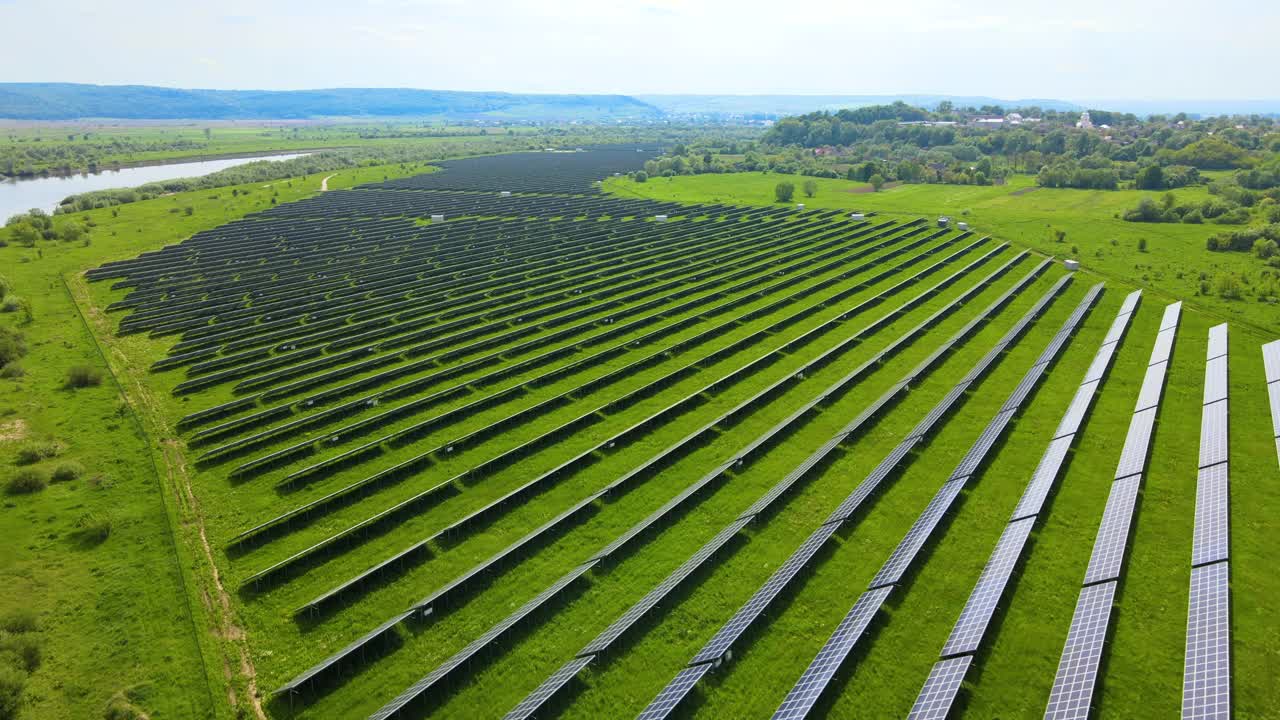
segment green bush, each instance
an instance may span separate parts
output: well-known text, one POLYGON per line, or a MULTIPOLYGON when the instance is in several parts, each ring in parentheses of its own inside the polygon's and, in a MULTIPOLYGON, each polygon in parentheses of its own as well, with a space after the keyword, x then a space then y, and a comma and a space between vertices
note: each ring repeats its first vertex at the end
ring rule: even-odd
POLYGON ((17 379, 25 376, 25 370, 16 362, 10 362, 0 367, 0 379, 17 379))
POLYGON ((6 365, 23 357, 27 351, 24 338, 22 334, 11 329, 0 327, 0 365, 6 365))
POLYGON ((20 465, 29 465, 58 456, 63 448, 56 442, 50 441, 48 442, 35 442, 27 443, 18 450, 16 462, 20 465))
POLYGON ((11 495, 26 494, 34 493, 44 489, 48 483, 48 474, 43 470, 36 468, 23 468, 14 473, 6 486, 6 492, 11 495))
POLYGON ((88 542, 95 544, 103 542, 110 536, 113 523, 112 518, 107 513, 96 512, 83 514, 77 521, 77 530, 81 537, 88 542))
POLYGON ((66 387, 74 389, 91 387, 100 385, 103 379, 102 372, 96 367, 85 365, 79 365, 69 368, 66 380, 66 387))
POLYGON ((29 673, 34 672, 40 665, 42 661, 42 648, 40 638, 34 634, 14 634, 6 632, 0 632, 0 654, 10 654, 17 660, 17 664, 29 673))
POLYGON ((793 183, 789 182, 779 182, 775 188, 775 197, 778 202, 789 202, 794 196, 795 187, 793 183))
POLYGON ((84 472, 84 468, 80 463, 73 461, 65 461, 56 466, 51 475, 52 482, 64 482, 74 480, 82 476, 84 472))
POLYGON ((11 666, 7 664, 0 664, 0 720, 13 720, 18 717, 21 706, 22 697, 26 680, 26 675, 20 668, 11 666))

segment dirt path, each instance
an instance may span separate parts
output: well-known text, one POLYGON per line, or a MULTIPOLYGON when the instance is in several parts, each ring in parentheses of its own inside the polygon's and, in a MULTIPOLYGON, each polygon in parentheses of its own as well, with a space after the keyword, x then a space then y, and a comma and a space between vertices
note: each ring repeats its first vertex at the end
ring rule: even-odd
POLYGON ((321 187, 319 191, 324 192, 328 191, 328 181, 336 175, 332 174, 322 179, 321 187))
POLYGON ((200 594, 213 632, 219 640, 228 701, 234 712, 240 705, 234 680, 237 669, 256 720, 267 720, 262 704, 256 675, 245 632, 237 623, 231 596, 223 583, 207 533, 202 512, 192 485, 189 469, 176 436, 168 424, 150 386, 143 382, 147 369, 140 371, 129 363, 126 354, 115 342, 110 319, 91 301, 86 282, 81 274, 68 279, 68 285, 77 304, 84 310, 95 337, 108 353, 127 401, 139 415, 149 436, 156 441, 164 463, 166 491, 174 494, 178 519, 184 531, 178 539, 190 552, 199 553, 196 574, 200 594))

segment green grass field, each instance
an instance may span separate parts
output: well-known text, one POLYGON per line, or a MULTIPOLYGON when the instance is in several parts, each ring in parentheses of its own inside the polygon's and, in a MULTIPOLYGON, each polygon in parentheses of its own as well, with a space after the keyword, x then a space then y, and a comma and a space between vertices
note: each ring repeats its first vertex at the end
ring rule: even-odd
MULTIPOLYGON (((1262 510, 1276 500, 1276 460, 1258 347, 1280 329, 1273 306, 1200 296, 1187 257, 1203 259, 1206 271, 1256 272, 1252 258, 1203 251, 1211 227, 1137 225, 1112 218, 1139 194, 1030 189, 1022 179, 1003 187, 903 186, 873 195, 842 181, 823 181, 807 207, 876 211, 873 222, 895 222, 883 245, 861 255, 846 220, 780 211, 743 223, 675 216, 661 227, 627 211, 509 218, 500 233, 482 217, 450 217, 441 229, 410 210, 416 248, 454 234, 474 258, 509 233, 490 272, 532 285, 483 295, 534 310, 566 299, 551 278, 593 289, 519 336, 525 317, 462 310, 424 325, 475 316, 494 345, 423 365, 394 379, 426 388, 325 416, 305 399, 356 380, 372 383, 343 402, 385 390, 373 368, 234 411, 218 421, 244 423, 202 444, 177 420, 245 395, 226 382, 186 395, 172 390, 199 370, 148 371, 180 337, 115 333, 121 314, 104 310, 129 293, 79 274, 106 261, 129 258, 253 212, 316 194, 320 176, 257 187, 183 194, 90 213, 92 245, 0 249, 6 276, 33 305, 24 379, 0 381, 0 407, 26 437, 0 440, 5 471, 28 440, 56 438, 89 470, 86 478, 6 500, 0 530, 31 538, 0 569, 23 593, 0 603, 0 613, 34 596, 46 637, 46 662, 31 675, 25 717, 100 717, 113 694, 123 692, 150 717, 348 718, 368 715, 692 483, 784 420, 783 439, 731 471, 615 560, 600 565, 464 672, 420 716, 482 719, 505 713, 823 443, 1041 260, 1079 245, 1083 269, 1048 308, 738 645, 731 660, 701 683, 685 713, 696 718, 764 717, 774 709, 1020 378, 1095 282, 1107 289, 962 498, 820 709, 831 718, 904 717, 1127 292, 1139 286, 1145 294, 968 686, 963 718, 1033 717, 1043 709, 1165 302, 1186 299, 1100 688, 1099 718, 1179 713, 1207 328, 1231 321, 1233 670, 1237 717, 1268 717, 1280 696, 1271 684, 1280 630, 1265 600, 1280 589, 1265 552, 1276 525, 1262 510), (388 644, 296 698, 271 698, 270 691, 776 381, 792 378, 809 360, 830 349, 835 358, 700 440, 626 492, 612 494, 427 621, 401 624, 388 644), (686 397, 690 405, 480 522, 330 609, 296 617, 300 605, 686 397), (614 238, 668 233, 588 272, 579 260, 542 270, 520 268, 526 243, 606 231, 614 238), (304 518, 245 548, 231 548, 238 533, 437 446, 429 466, 304 518), (1036 250, 803 420, 787 421, 794 410, 1026 249, 1036 250), (495 470, 460 478, 461 472, 649 385, 656 389, 495 470), (455 476, 453 488, 341 546, 295 561, 298 553, 455 476), (291 474, 437 416, 441 423, 301 484, 280 489, 291 474), (972 223, 973 238, 944 232, 907 251, 906 222, 941 214, 972 223), (85 513, 110 513, 112 535, 99 545, 76 540, 75 523, 85 513), (232 458, 198 462, 208 450, 267 429, 279 434, 232 458), (75 363, 110 369, 102 386, 72 391, 59 387, 75 363), (233 480, 232 468, 301 442, 309 452, 233 480), (703 386, 812 331, 811 341, 706 392, 703 386), (452 442, 522 411, 530 418, 454 450, 452 442), (488 375, 548 349, 565 353, 506 378, 488 375), (454 383, 465 389, 420 410, 409 403, 454 383), (282 561, 296 572, 254 586, 248 579, 282 561), (656 353, 641 370, 604 382, 609 373, 656 353), (393 410, 403 414, 369 431, 355 425, 393 410), (498 353, 494 364, 453 370, 484 352, 498 353), (572 363, 617 343, 619 351, 580 367, 572 363), (928 277, 859 307, 925 269, 928 277), (911 300, 954 273, 960 276, 918 302, 911 300), (258 421, 249 414, 278 405, 288 409, 258 421), (464 414, 459 408, 491 396, 492 405, 464 414), (591 339, 652 313, 603 342, 591 339), (829 249, 814 228, 843 239, 829 249), (990 235, 941 268, 934 264, 990 235), (602 294, 625 283, 626 301, 602 294), (977 263, 1006 240, 1012 246, 977 263)), ((939 399, 1066 272, 1056 262, 911 387, 905 398, 841 444, 839 454, 788 492, 580 676, 557 710, 563 718, 634 717, 939 399)), ((749 206, 771 205, 775 174, 606 181, 614 196, 749 206)), ((406 170, 381 166, 336 174, 331 190, 396 176, 406 170)), ((399 315, 388 323, 389 338, 421 329, 399 315)), ((346 271, 379 261, 373 243, 346 271)), ((275 340, 265 346, 268 361, 294 351, 275 340)), ((425 190, 398 190, 399 196, 447 199, 425 190)), ((231 340, 252 340, 262 316, 231 340)), ((313 215, 317 228, 349 217, 313 215)))

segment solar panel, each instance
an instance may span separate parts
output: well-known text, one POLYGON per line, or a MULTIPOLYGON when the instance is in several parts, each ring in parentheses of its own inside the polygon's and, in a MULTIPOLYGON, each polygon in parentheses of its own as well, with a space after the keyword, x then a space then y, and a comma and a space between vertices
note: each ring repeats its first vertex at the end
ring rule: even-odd
POLYGON ((1101 380, 1095 380, 1079 386, 1053 437, 1058 438, 1076 433, 1082 424, 1089 410, 1096 390, 1100 384, 1101 380))
POLYGON ((1016 407, 997 414, 970 448, 951 475, 950 479, 956 479, 973 474, 1002 434, 1016 412, 1016 407))
POLYGON ((908 720, 946 720, 965 677, 973 661, 973 656, 962 656, 939 661, 933 667, 908 716, 908 720))
POLYGON ((791 581, 834 533, 838 525, 826 524, 819 527, 773 574, 721 629, 708 642, 693 659, 693 663, 709 662, 719 659, 764 610, 784 587, 791 581))
POLYGON ((1015 388, 1002 408, 1002 412, 1018 408, 1035 387, 1043 375, 1045 365, 1037 365, 1033 370, 1028 372, 1015 388))
POLYGON ((637 720, 661 720, 669 716, 684 699, 696 684, 703 677, 711 670, 711 663, 704 663, 684 668, 676 676, 637 717, 637 720))
POLYGON ((1174 327, 1178 324, 1182 305, 1181 301, 1166 306, 1164 311, 1160 327, 1161 331, 1174 327))
POLYGON ((1113 482, 1095 542, 1084 583, 1090 584, 1119 577, 1127 546, 1128 534, 1141 479, 1139 474, 1113 482))
POLYGON ((1228 398, 1228 358, 1224 355, 1207 361, 1205 375, 1205 384, 1203 398, 1205 404, 1228 398))
POLYGON ((584 668, 593 661, 594 657, 577 657, 571 660, 545 680, 540 686, 527 696, 514 708, 504 716, 504 720, 527 720, 579 673, 584 668))
POLYGON ((774 720, 795 720, 805 717, 812 709, 831 680, 839 670, 889 595, 891 588, 886 587, 864 592, 831 635, 772 716, 774 720))
POLYGON ((871 582, 868 588, 872 589, 898 583, 923 545, 932 533, 964 486, 964 479, 947 482, 941 487, 871 582))
POLYGON ((1051 441, 1026 488, 1011 518, 1013 520, 1029 517, 1039 513, 1059 473, 1074 438, 1070 434, 1051 441))
POLYGON ((1273 433, 1280 437, 1280 382, 1273 382, 1267 386, 1269 396, 1271 413, 1273 424, 1273 433))
POLYGON ((1150 356, 1149 364, 1168 361, 1171 355, 1174 339, 1176 332, 1176 327, 1172 327, 1168 329, 1160 331, 1157 335, 1156 341, 1150 356))
POLYGON ((1226 399, 1203 406, 1200 445, 1199 466, 1204 467, 1228 461, 1228 407, 1226 399))
POLYGON ((1280 379, 1280 339, 1262 346, 1263 357, 1264 361, 1264 371, 1267 382, 1274 382, 1280 379))
POLYGON ((1141 295, 1141 290, 1135 290, 1126 297, 1118 314, 1122 315, 1132 313, 1136 307, 1141 295))
POLYGON ((1167 362, 1159 362, 1149 366, 1146 371, 1139 395, 1135 405, 1135 412, 1158 406, 1164 383, 1164 378, 1167 367, 1167 362))
POLYGON ((1027 518, 1009 524, 1001 536, 964 607, 941 653, 944 657, 977 652, 982 638, 1020 556, 1036 518, 1027 518))
POLYGON ((842 522, 858 510, 860 506, 875 490, 878 486, 901 462, 920 440, 918 437, 905 440, 893 449, 885 458, 855 489, 828 517, 824 524, 842 522))
MULTIPOLYGON (((1118 346, 1115 344, 1103 345, 1095 355, 1093 360, 1090 365, 1082 382, 1091 382, 1099 380, 1105 375, 1106 371, 1109 366, 1118 346)), ((1126 326, 1121 325, 1120 329, 1122 336, 1126 326)))
POLYGON ((1185 720, 1227 720, 1231 717, 1229 572, 1227 563, 1217 563, 1192 569, 1184 672, 1182 716, 1185 720))
POLYGON ((1079 596, 1044 716, 1045 720, 1088 720, 1103 648, 1106 639, 1116 586, 1115 581, 1084 587, 1079 596))
POLYGON ((1131 421, 1126 439, 1115 475, 1117 479, 1142 472, 1145 467, 1150 438, 1157 410, 1153 407, 1148 409, 1135 413, 1131 421))
POLYGON ((1211 360, 1218 357, 1226 355, 1228 351, 1228 325, 1225 323, 1211 327, 1208 334, 1208 342, 1206 359, 1211 360))
POLYGON ((1192 559, 1192 565, 1196 566, 1227 559, 1229 555, 1229 467, 1227 462, 1200 469, 1198 475, 1192 559))
POLYGON ((726 544, 744 527, 751 522, 751 517, 743 517, 732 522, 642 598, 633 605, 578 653, 579 656, 594 655, 605 650, 637 621, 655 607, 669 593, 717 551, 726 544))

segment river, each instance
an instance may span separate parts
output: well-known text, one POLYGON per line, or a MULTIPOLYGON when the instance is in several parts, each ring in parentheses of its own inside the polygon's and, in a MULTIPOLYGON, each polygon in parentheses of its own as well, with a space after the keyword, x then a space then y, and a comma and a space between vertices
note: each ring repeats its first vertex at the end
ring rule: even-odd
POLYGON ((309 153, 294 153, 253 157, 244 157, 148 165, 65 176, 51 176, 26 179, 8 178, 0 181, 0 224, 13 215, 39 208, 51 213, 63 199, 74 194, 107 189, 133 187, 152 182, 180 178, 201 176, 246 163, 267 160, 272 161, 285 160, 303 156, 309 153))

